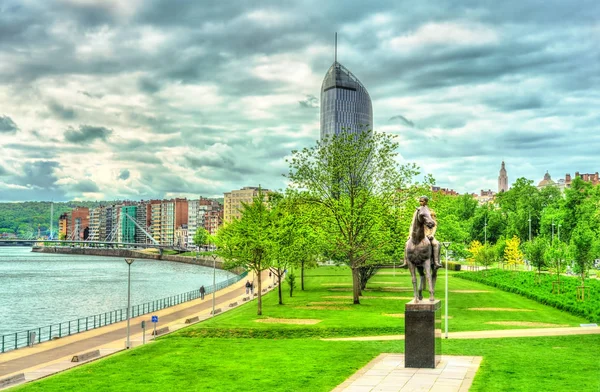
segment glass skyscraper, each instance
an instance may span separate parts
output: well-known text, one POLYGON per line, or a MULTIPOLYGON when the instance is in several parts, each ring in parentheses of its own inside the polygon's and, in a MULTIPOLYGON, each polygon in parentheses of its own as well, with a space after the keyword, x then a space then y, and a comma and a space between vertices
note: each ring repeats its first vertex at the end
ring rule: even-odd
POLYGON ((320 140, 340 133, 344 130, 356 133, 372 129, 373 125, 371 100, 367 90, 362 84, 351 72, 338 62, 335 61, 326 74, 322 84, 321 93, 321 107, 320 111, 321 131, 320 140))

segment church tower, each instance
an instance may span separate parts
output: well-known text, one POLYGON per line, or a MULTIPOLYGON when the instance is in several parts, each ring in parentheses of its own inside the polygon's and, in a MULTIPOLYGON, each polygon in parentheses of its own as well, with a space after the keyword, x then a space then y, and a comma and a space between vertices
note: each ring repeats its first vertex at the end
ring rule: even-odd
POLYGON ((508 180, 507 173, 505 167, 505 163, 506 162, 502 161, 501 168, 499 172, 498 183, 498 193, 503 192, 508 190, 508 180))

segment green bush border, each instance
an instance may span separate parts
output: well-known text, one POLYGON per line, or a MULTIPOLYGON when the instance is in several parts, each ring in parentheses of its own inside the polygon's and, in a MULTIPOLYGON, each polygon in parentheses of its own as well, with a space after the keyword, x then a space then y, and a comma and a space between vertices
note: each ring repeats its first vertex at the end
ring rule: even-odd
POLYGON ((561 276, 561 294, 552 294, 552 284, 556 279, 554 275, 542 274, 537 283, 536 272, 511 271, 492 269, 487 271, 463 272, 455 275, 456 277, 485 284, 509 292, 524 296, 542 304, 551 306, 585 318, 593 323, 600 323, 600 281, 592 279, 586 281, 586 301, 577 301, 577 287, 581 285, 581 281, 576 277, 561 276))

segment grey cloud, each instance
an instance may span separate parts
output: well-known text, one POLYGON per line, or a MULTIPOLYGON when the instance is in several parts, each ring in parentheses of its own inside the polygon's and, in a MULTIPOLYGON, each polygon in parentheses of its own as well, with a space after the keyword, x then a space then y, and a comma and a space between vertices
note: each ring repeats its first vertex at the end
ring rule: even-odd
POLYGON ((130 176, 130 171, 127 169, 122 169, 119 174, 118 178, 122 180, 127 180, 130 176))
POLYGON ((92 142, 96 140, 101 140, 106 141, 113 131, 104 127, 84 125, 80 125, 79 129, 77 130, 71 128, 66 130, 65 135, 65 140, 72 143, 79 144, 83 144, 92 142))
POLYGON ((27 162, 23 164, 22 171, 23 175, 18 178, 18 182, 20 185, 40 187, 41 188, 54 188, 55 184, 58 179, 55 173, 56 168, 61 167, 58 161, 35 161, 33 162, 27 162))
POLYGON ((70 186, 66 187, 70 193, 76 192, 78 193, 100 192, 99 186, 90 180, 82 180, 75 184, 70 186))
POLYGON ((2 166, 0 164, 0 176, 4 176, 8 174, 7 170, 2 166))
POLYGON ((544 102, 542 97, 535 95, 524 95, 514 94, 509 96, 489 98, 485 100, 486 103, 503 111, 514 111, 534 109, 538 109, 544 107, 544 102))
POLYGON ((415 123, 409 120, 405 117, 401 115, 397 115, 392 117, 388 120, 391 121, 398 120, 405 125, 406 125, 412 128, 413 127, 415 127, 415 123))
POLYGON ((85 91, 77 91, 81 94, 88 97, 88 98, 97 99, 101 99, 103 96, 103 94, 93 94, 89 92, 85 91))
POLYGON ((161 171, 155 171, 152 173, 142 173, 142 177, 141 179, 142 183, 148 185, 157 193, 162 194, 169 192, 188 192, 189 189, 187 183, 176 173, 168 172, 166 169, 161 171))
POLYGON ((1 116, 0 117, 0 133, 16 133, 19 129, 12 119, 7 116, 3 115, 1 116))
POLYGON ((77 116, 75 110, 72 108, 66 107, 53 100, 48 103, 48 107, 51 112, 55 115, 64 120, 72 120, 77 116))
POLYGON ((189 156, 184 156, 185 161, 190 165, 195 168, 201 167, 224 168, 233 168, 234 164, 233 160, 229 158, 220 156, 215 158, 211 157, 197 157, 187 155, 189 156))
POLYGON ((313 95, 307 95, 305 100, 303 100, 299 101, 300 106, 303 108, 307 108, 314 109, 319 108, 319 100, 313 95))
POLYGON ((141 91, 146 93, 150 93, 151 94, 159 91, 160 90, 160 86, 157 82, 146 77, 138 79, 138 86, 141 91))

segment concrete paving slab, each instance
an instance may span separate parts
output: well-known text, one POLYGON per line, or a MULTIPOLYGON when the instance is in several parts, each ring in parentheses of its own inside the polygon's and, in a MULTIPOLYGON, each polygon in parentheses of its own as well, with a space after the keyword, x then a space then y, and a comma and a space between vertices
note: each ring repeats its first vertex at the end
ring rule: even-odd
POLYGON ((381 354, 333 390, 333 392, 372 392, 376 391, 385 392, 411 392, 416 391, 439 392, 466 392, 470 388, 473 377, 481 362, 481 357, 455 356, 442 356, 440 363, 435 369, 417 368, 404 368, 404 354, 381 354), (387 375, 382 374, 387 372, 387 375))

